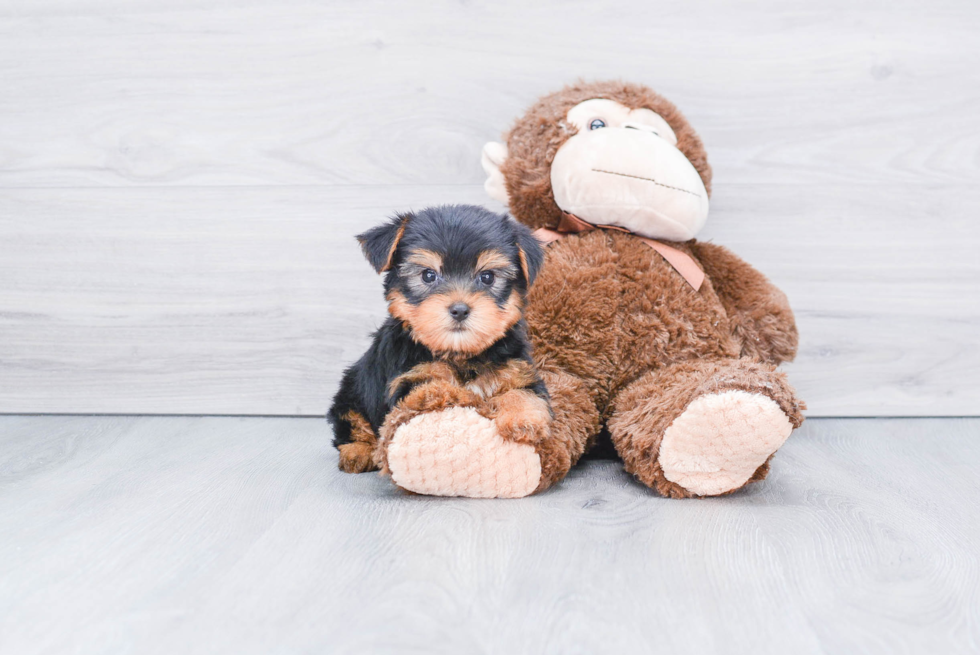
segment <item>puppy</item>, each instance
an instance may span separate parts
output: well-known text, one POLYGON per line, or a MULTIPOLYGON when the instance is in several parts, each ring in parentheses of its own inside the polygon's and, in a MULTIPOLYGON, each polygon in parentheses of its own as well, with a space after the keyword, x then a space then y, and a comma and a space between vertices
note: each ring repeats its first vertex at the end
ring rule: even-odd
POLYGON ((401 215, 357 237, 369 262, 380 273, 386 273, 384 288, 390 316, 375 334, 369 350, 346 371, 327 417, 334 428, 334 444, 340 452, 340 469, 352 473, 375 470, 384 459, 378 440, 387 415, 400 403, 402 421, 409 415, 456 405, 473 406, 495 422, 504 438, 534 440, 535 416, 551 415, 546 388, 534 370, 523 312, 526 293, 543 261, 543 250, 526 226, 477 206, 456 205, 436 207, 401 215))

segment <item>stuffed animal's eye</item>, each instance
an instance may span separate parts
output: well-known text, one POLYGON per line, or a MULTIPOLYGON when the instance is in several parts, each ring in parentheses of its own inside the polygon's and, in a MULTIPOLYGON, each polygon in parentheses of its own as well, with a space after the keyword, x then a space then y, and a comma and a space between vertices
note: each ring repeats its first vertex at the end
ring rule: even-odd
POLYGON ((589 127, 590 130, 595 130, 606 127, 606 123, 600 119, 593 119, 590 124, 589 127))
POLYGON ((488 286, 492 285, 495 279, 495 274, 491 271, 485 271, 480 274, 480 280, 483 284, 488 286))
POLYGON ((437 275, 435 271, 431 269, 426 269, 422 271, 421 276, 422 281, 428 284, 435 282, 437 275))

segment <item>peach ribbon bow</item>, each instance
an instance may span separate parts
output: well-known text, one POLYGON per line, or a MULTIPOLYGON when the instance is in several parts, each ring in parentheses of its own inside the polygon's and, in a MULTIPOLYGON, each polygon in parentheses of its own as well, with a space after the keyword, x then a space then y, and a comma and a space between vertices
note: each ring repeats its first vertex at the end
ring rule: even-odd
MULTIPOLYGON (((660 254, 697 292, 700 288, 705 278, 704 272, 690 255, 664 243, 644 237, 633 235, 660 254)), ((585 232, 597 229, 610 229, 632 234, 623 227, 608 225, 595 225, 569 213, 563 211, 561 220, 556 230, 541 228, 534 231, 534 236, 544 244, 549 244, 569 234, 585 232)))

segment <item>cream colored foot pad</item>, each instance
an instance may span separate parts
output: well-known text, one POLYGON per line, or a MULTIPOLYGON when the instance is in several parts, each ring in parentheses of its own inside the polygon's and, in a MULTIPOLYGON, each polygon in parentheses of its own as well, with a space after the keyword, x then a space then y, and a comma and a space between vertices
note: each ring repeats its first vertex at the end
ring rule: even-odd
POLYGON ((660 448, 659 461, 666 478, 697 495, 717 495, 742 486, 766 459, 782 445, 792 431, 792 425, 777 403, 766 396, 738 390, 732 390, 721 393, 702 396, 694 400, 666 431, 660 448))
POLYGON ((420 494, 482 498, 518 498, 532 493, 539 485, 541 474, 540 459, 532 446, 504 440, 498 433, 495 424, 472 409, 456 407, 439 412, 419 415, 397 429, 387 452, 388 465, 393 481, 401 487, 420 494))

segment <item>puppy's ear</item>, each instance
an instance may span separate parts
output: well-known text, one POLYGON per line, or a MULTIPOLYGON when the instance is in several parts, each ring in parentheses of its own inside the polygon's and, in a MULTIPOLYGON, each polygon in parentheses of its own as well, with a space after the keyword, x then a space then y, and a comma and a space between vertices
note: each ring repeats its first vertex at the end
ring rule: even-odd
POLYGON ((359 242, 366 258, 379 274, 391 268, 395 252, 399 242, 403 236, 409 220, 413 217, 411 213, 407 213, 398 215, 387 222, 357 236, 359 242))
POLYGON ((517 243, 522 272, 529 288, 533 283, 544 261, 544 253, 539 241, 533 235, 529 228, 521 224, 515 222, 514 227, 517 234, 517 243))

